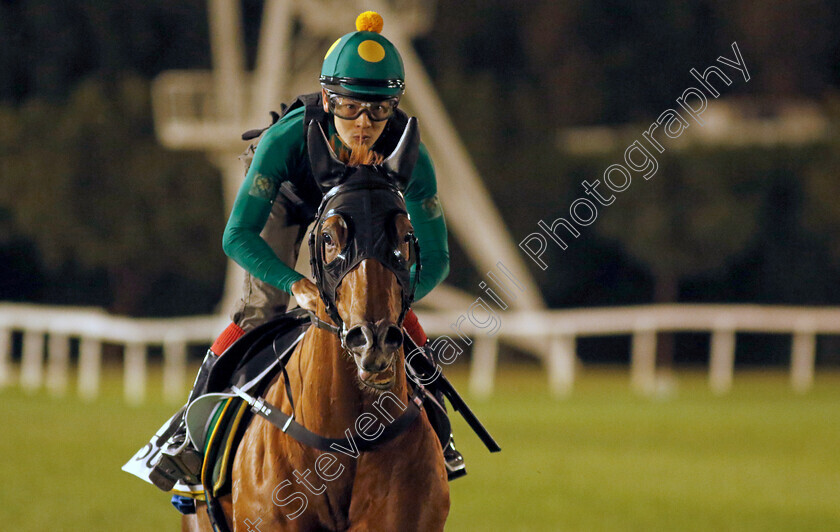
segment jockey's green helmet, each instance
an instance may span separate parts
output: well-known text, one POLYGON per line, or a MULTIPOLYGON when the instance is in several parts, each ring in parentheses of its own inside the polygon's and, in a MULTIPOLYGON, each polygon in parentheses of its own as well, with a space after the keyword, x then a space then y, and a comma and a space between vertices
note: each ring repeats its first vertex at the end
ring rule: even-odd
POLYGON ((334 42, 325 55, 320 78, 321 85, 330 92, 370 100, 400 97, 404 91, 404 68, 401 56, 394 45, 380 34, 383 26, 383 18, 371 10, 358 15, 356 22, 357 31, 346 34, 334 42))

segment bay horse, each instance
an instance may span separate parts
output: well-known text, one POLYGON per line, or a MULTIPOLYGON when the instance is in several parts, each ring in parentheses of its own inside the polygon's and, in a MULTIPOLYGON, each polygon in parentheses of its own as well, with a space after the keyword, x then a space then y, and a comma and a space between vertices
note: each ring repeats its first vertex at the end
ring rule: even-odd
MULTIPOLYGON (((406 378, 401 322, 414 294, 409 269, 411 255, 419 253, 401 194, 393 182, 405 184, 416 160, 419 142, 416 121, 413 117, 393 154, 379 165, 346 166, 338 160, 317 123, 309 126, 308 141, 313 174, 326 193, 309 241, 313 268, 321 295, 314 317, 335 327, 310 326, 288 361, 287 377, 277 375, 263 398, 315 434, 344 440, 339 452, 325 452, 302 444, 257 415, 244 434, 234 459, 231 494, 220 499, 229 529, 234 532, 331 530, 364 531, 442 531, 450 506, 448 483, 441 446, 424 410, 405 430, 386 443, 364 453, 357 450, 361 439, 374 436, 412 402, 406 378), (293 401, 286 395, 287 384, 293 401)), ((204 503, 198 503, 198 513, 182 517, 182 531, 212 531, 204 503)))

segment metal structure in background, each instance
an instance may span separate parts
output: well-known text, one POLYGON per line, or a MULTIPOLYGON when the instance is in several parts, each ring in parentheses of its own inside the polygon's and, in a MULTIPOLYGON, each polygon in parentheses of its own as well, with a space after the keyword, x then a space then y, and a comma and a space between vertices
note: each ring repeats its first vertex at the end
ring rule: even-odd
MULTIPOLYGON (((736 333, 791 334, 790 383, 794 391, 804 393, 811 389, 814 383, 816 342, 818 335, 840 335, 840 308, 789 307, 779 306, 676 304, 593 309, 579 309, 535 312, 511 311, 504 314, 504 328, 496 335, 489 336, 488 331, 465 326, 463 332, 473 338, 475 363, 470 377, 472 393, 479 396, 492 394, 495 372, 495 356, 500 338, 535 337, 550 345, 547 357, 550 393, 557 397, 565 397, 572 391, 575 378, 576 341, 579 337, 625 335, 631 337, 630 384, 635 391, 652 396, 661 391, 655 364, 656 336, 658 332, 698 332, 711 334, 708 379, 712 391, 717 394, 728 393, 734 384, 736 333)), ((99 394, 103 343, 119 344, 124 347, 123 388, 126 401, 132 404, 142 403, 149 393, 147 382, 147 360, 150 347, 163 348, 163 397, 174 403, 183 402, 187 377, 187 346, 209 344, 227 320, 218 316, 165 319, 134 319, 109 315, 100 309, 70 308, 51 308, 35 305, 0 303, 0 387, 18 383, 24 391, 33 392, 44 386, 54 395, 66 395, 71 377, 71 351, 78 351, 77 390, 82 398, 94 398, 99 394), (19 335, 21 360, 19 365, 12 362, 13 332, 19 335)), ((449 325, 458 318, 454 312, 418 313, 431 336, 450 333, 449 325)))
MULTIPOLYGON (((683 150, 699 146, 725 147, 729 149, 748 146, 768 147, 779 146, 801 146, 830 140, 832 132, 829 118, 817 103, 797 100, 778 101, 752 96, 748 98, 731 97, 709 101, 707 109, 703 113, 704 127, 690 127, 677 138, 670 138, 668 150, 683 150)), ((558 133, 557 146, 562 152, 578 155, 595 155, 613 153, 630 145, 640 135, 637 123, 619 126, 611 125, 588 126, 565 128, 558 133)))

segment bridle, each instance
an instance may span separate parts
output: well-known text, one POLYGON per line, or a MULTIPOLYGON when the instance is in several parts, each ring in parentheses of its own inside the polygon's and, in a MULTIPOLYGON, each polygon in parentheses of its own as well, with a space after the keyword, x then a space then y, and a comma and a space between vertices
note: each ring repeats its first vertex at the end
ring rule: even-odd
POLYGON ((412 232, 406 235, 409 251, 407 257, 398 249, 401 245, 395 227, 395 217, 400 214, 406 214, 405 203, 401 193, 378 172, 376 167, 359 167, 344 183, 330 190, 324 198, 316 216, 316 222, 309 239, 312 272, 329 316, 341 331, 345 332, 346 327, 338 312, 336 302, 337 290, 344 277, 366 259, 375 259, 394 274, 401 287, 401 311, 396 325, 400 326, 413 301, 420 269, 418 241, 412 232), (321 228, 325 220, 334 215, 340 215, 347 226, 347 237, 341 252, 329 262, 325 263, 325 240, 321 228), (413 276, 410 269, 412 265, 416 265, 413 276))

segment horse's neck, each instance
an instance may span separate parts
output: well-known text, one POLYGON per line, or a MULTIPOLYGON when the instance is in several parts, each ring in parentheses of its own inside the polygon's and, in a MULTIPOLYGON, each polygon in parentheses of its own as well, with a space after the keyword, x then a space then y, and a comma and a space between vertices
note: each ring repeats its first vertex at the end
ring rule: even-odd
MULTIPOLYGON (((344 353, 338 337, 330 332, 311 325, 289 365, 289 376, 295 398, 295 413, 298 420, 311 431, 332 437, 341 437, 346 429, 354 430, 355 423, 361 413, 372 409, 371 404, 377 396, 361 389, 357 376, 357 367, 351 356, 344 353)), ((405 380, 398 377, 397 384, 391 392, 401 398, 407 397, 405 380)), ((316 313, 319 319, 331 322, 321 302, 316 313)), ((404 374, 403 357, 398 355, 396 372, 399 377, 404 374)), ((278 385, 274 391, 278 395, 282 394, 283 385, 278 385)))

